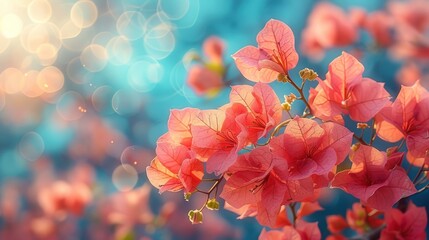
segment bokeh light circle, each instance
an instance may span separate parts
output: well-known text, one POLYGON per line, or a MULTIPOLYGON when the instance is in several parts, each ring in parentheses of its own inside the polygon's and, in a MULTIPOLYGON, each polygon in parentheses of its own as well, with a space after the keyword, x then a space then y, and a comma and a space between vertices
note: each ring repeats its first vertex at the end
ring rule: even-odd
POLYGON ((42 23, 40 24, 34 24, 26 26, 23 31, 21 35, 21 44, 28 52, 33 53, 37 53, 37 51, 41 45, 49 43, 49 44, 53 45, 54 48, 58 49, 61 47, 60 34, 60 30, 54 24, 50 23, 42 23))
POLYGON ((54 63, 57 57, 57 55, 58 49, 53 45, 49 43, 46 43, 42 44, 37 48, 36 53, 42 65, 46 66, 54 63))
POLYGON ((25 84, 25 79, 24 75, 19 69, 15 68, 6 68, 0 75, 0 89, 2 89, 5 93, 10 94, 14 94, 19 92, 24 88, 25 84))
MULTIPOLYGON (((174 24, 176 28, 183 29, 192 27, 196 22, 199 16, 200 10, 200 1, 198 0, 189 0, 189 6, 184 16, 182 16, 178 19, 171 19, 174 24)), ((159 11, 158 14, 162 14, 167 16, 168 18, 177 14, 172 15, 171 11, 167 11, 163 10, 165 11, 159 11)), ((170 0, 165 3, 171 2, 173 0, 170 0)), ((179 0, 182 1, 184 0, 179 0)))
POLYGON ((134 40, 138 39, 144 34, 145 30, 145 22, 146 20, 144 16, 140 12, 134 11, 128 11, 123 13, 122 13, 116 22, 116 28, 118 33, 130 40, 134 40))
POLYGON ((114 89, 112 87, 105 85, 107 86, 102 86, 97 88, 93 93, 91 97, 92 104, 96 111, 103 114, 109 114, 113 113, 113 110, 111 102, 113 97, 115 93, 114 89))
POLYGON ((146 168, 152 159, 152 157, 148 152, 148 151, 144 149, 137 146, 130 146, 123 150, 123 151, 120 158, 122 164, 125 165, 131 166, 139 173, 144 172, 146 168))
POLYGON ((70 16, 71 20, 77 27, 82 28, 87 28, 93 25, 97 19, 98 17, 98 12, 97 7, 92 1, 86 0, 80 0, 73 5, 71 9, 70 16))
POLYGON ((18 150, 21 157, 25 159, 25 160, 32 161, 39 159, 43 153, 45 148, 44 140, 43 139, 38 133, 34 132, 27 132, 21 139, 18 146, 18 150))
POLYGON ((60 37, 62 40, 74 38, 78 36, 81 32, 82 30, 83 29, 77 26, 76 26, 71 20, 66 22, 61 26, 60 33, 60 37))
POLYGON ((72 81, 77 84, 85 84, 87 79, 83 76, 87 73, 88 73, 88 70, 82 66, 79 56, 69 61, 66 68, 66 74, 68 78, 72 81))
POLYGON ((124 89, 121 89, 116 92, 112 98, 112 107, 115 112, 120 115, 132 115, 137 113, 141 105, 141 99, 140 95, 133 91, 128 91, 124 89))
POLYGON ((138 174, 136 170, 130 165, 126 164, 122 164, 124 165, 120 165, 114 169, 112 176, 112 181, 114 185, 118 190, 123 192, 132 190, 136 184, 138 180, 138 174))
POLYGON ((146 57, 136 62, 129 68, 128 73, 128 82, 136 91, 141 92, 148 92, 154 89, 158 82, 162 79, 163 75, 163 70, 164 72, 162 65, 158 61, 151 57, 146 57))
POLYGON ((132 54, 133 50, 129 41, 129 40, 122 36, 118 36, 111 39, 108 43, 106 47, 109 57, 109 61, 113 64, 117 65, 121 65, 128 64, 131 59, 132 54))
POLYGON ((185 16, 189 9, 190 4, 188 0, 160 0, 158 3, 158 12, 163 12, 168 18, 172 20, 176 20, 181 18, 185 16))
POLYGON ((23 27, 23 21, 17 15, 13 13, 3 15, 0 19, 0 26, 1 34, 6 38, 14 38, 18 36, 21 32, 23 27))
POLYGON ((58 91, 63 87, 64 83, 64 76, 60 69, 54 66, 48 66, 40 71, 37 77, 37 83, 40 89, 47 93, 54 93, 58 91))
POLYGON ((56 104, 56 109, 58 113, 64 120, 71 121, 77 120, 77 119, 81 118, 86 110, 85 102, 83 97, 78 93, 73 91, 69 91, 61 95, 56 104))
POLYGON ((167 57, 174 50, 176 41, 173 33, 172 32, 172 26, 165 15, 161 13, 152 15, 147 21, 146 24, 147 31, 144 37, 143 41, 144 47, 148 54, 154 58, 159 60, 167 57))
POLYGON ((22 88, 22 93, 26 96, 31 98, 38 97, 44 93, 44 92, 39 86, 37 82, 39 72, 34 70, 30 70, 32 71, 27 72, 24 74, 25 78, 25 85, 23 89, 22 88))
POLYGON ((52 14, 52 7, 49 1, 45 0, 34 0, 28 5, 27 9, 27 13, 29 17, 33 22, 38 23, 42 23, 46 22, 51 18, 52 14))
POLYGON ((83 67, 85 67, 88 71, 93 72, 98 72, 104 69, 107 63, 108 59, 108 55, 106 50, 104 47, 97 44, 92 44, 88 46, 87 46, 82 52, 80 56, 80 60, 83 67))
POLYGON ((96 45, 106 46, 110 40, 117 36, 111 32, 98 32, 92 39, 91 44, 98 44, 96 45))

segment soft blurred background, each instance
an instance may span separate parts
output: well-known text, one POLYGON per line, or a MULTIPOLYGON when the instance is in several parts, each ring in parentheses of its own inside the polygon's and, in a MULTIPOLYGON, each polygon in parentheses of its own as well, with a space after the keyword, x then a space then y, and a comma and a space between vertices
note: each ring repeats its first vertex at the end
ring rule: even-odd
MULTIPOLYGON (((307 47, 301 48, 303 29, 307 26, 309 15, 319 1, 301 0, 244 1, 212 0, 0 0, 0 239, 256 239, 261 229, 254 219, 235 220, 235 215, 227 211, 205 212, 204 225, 192 226, 187 219, 187 210, 199 207, 198 200, 185 202, 181 193, 160 195, 149 183, 144 170, 153 158, 157 138, 167 130, 167 121, 170 109, 188 107, 215 108, 228 101, 229 88, 224 88, 216 96, 197 95, 186 82, 190 61, 184 57, 191 49, 200 54, 203 41, 210 36, 217 36, 225 42, 224 63, 229 66, 224 79, 235 83, 250 83, 239 75, 230 56, 243 46, 256 44, 256 35, 269 19, 274 18, 286 22, 295 33, 297 50, 301 53, 298 67, 290 72, 297 77, 299 70, 305 67, 313 68, 323 77, 330 61, 345 49, 359 56, 366 68, 364 75, 385 83, 388 90, 394 95, 398 90, 398 81, 421 78, 423 85, 428 86, 429 30, 428 1, 399 1, 404 11, 396 14, 392 5, 398 1, 344 0, 328 1, 345 11, 360 7, 362 15, 355 21, 366 21, 372 12, 383 11, 397 19, 404 15, 404 19, 420 16, 413 20, 417 26, 415 30, 392 29, 398 22, 380 22, 387 25, 388 33, 395 31, 394 43, 385 44, 366 31, 359 30, 358 37, 350 44, 316 45, 327 49, 314 55, 307 47), (398 40, 400 31, 414 34, 412 39, 398 40)), ((337 191, 325 196, 321 204, 333 214, 345 214, 345 210, 356 200, 337 191)), ((322 230, 326 228, 325 214, 313 216, 322 230)), ((279 96, 289 93, 288 87, 274 83, 279 96)), ((427 194, 423 194, 414 202, 418 205, 427 204, 427 194)), ((332 26, 328 26, 321 34, 329 33, 332 26)), ((386 28, 378 27, 374 32, 383 32, 386 28)))

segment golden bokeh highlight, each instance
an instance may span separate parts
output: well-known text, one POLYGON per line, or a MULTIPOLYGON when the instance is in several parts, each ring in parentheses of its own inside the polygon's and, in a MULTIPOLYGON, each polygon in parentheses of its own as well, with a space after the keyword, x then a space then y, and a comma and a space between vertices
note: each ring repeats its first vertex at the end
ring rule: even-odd
POLYGON ((93 2, 86 0, 80 0, 73 5, 70 12, 70 16, 71 20, 77 27, 82 28, 87 28, 93 25, 97 19, 98 17, 98 11, 96 6, 93 2))
POLYGON ((79 119, 85 114, 81 111, 82 107, 86 109, 85 101, 82 95, 74 91, 68 91, 60 96, 60 97, 56 102, 56 109, 58 113, 64 120, 69 121, 74 121, 79 119))
POLYGON ((19 69, 15 68, 6 68, 0 75, 0 87, 5 93, 10 94, 15 94, 21 91, 24 87, 25 83, 25 79, 24 75, 19 69))
POLYGON ((37 85, 38 85, 40 89, 47 93, 54 93, 58 91, 63 87, 64 83, 64 76, 62 72, 56 67, 52 66, 48 66, 40 71, 37 77, 37 85))
POLYGON ((27 13, 29 18, 35 23, 44 23, 50 20, 50 19, 52 15, 52 7, 49 1, 45 0, 34 0, 28 5, 27 9, 27 13))
POLYGON ((0 19, 0 33, 6 38, 13 38, 18 37, 21 32, 23 28, 23 21, 16 15, 12 13, 8 13, 10 14, 3 15, 0 19))

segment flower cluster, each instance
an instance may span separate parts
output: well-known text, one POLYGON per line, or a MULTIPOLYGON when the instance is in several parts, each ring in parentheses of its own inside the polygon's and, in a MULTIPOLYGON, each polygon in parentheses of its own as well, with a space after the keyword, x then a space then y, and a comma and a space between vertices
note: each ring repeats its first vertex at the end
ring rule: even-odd
POLYGON ((232 86, 229 102, 217 109, 203 110, 189 108, 171 111, 168 123, 168 132, 159 138, 156 150, 157 156, 147 168, 149 181, 162 192, 167 191, 184 191, 186 200, 199 193, 207 195, 207 200, 200 209, 191 210, 188 215, 192 223, 203 223, 203 209, 215 210, 219 208, 218 196, 225 201, 225 208, 238 214, 239 218, 255 217, 261 225, 274 229, 261 231, 260 239, 320 239, 321 235, 317 223, 307 222, 303 217, 322 209, 317 202, 323 190, 329 187, 341 189, 359 199, 362 205, 355 205, 345 221, 341 216, 332 216, 328 218, 329 230, 339 238, 344 228, 351 227, 361 235, 372 231, 387 237, 409 231, 404 227, 400 229, 393 227, 404 222, 416 231, 425 223, 412 224, 408 219, 408 215, 415 215, 415 206, 410 204, 405 213, 393 208, 394 204, 428 188, 426 174, 429 163, 429 94, 417 83, 411 87, 403 87, 393 103, 383 84, 362 76, 364 67, 356 58, 345 52, 330 63, 324 81, 313 70, 306 68, 300 72, 300 82, 293 78, 289 71, 296 67, 299 58, 294 46, 294 35, 287 25, 277 20, 270 20, 257 36, 258 46, 246 46, 232 56, 242 75, 257 84, 232 86), (292 86, 298 92, 285 95, 285 102, 281 102, 269 84, 276 79, 292 86), (388 142, 406 141, 406 149, 402 143, 391 149, 378 149, 374 142, 377 137, 388 142), (401 166, 405 155, 409 161, 420 168, 413 180, 409 178, 410 173, 401 166), (302 101, 305 105, 304 114, 293 116, 291 110, 293 101, 302 101), (307 95, 304 87, 310 80, 312 87, 307 95), (353 121, 358 130, 348 127, 347 121, 353 121), (385 213, 385 221, 377 217, 385 213), (211 184, 206 191, 207 183, 211 184))
POLYGON ((408 1, 387 1, 385 8, 372 12, 367 12, 363 9, 354 7, 346 11, 328 2, 321 2, 315 6, 310 15, 306 27, 303 32, 302 37, 301 48, 304 54, 312 58, 321 58, 328 49, 349 47, 355 52, 360 55, 368 51, 373 52, 380 49, 385 49, 393 56, 397 59, 404 61, 403 67, 397 74, 398 81, 402 84, 411 85, 418 79, 428 79, 427 64, 427 60, 429 57, 429 38, 427 32, 429 28, 429 6, 425 0, 412 0, 408 1))

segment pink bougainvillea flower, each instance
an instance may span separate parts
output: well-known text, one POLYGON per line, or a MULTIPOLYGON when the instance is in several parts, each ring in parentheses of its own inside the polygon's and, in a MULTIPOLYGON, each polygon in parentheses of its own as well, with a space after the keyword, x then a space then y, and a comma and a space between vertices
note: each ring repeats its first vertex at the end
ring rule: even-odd
POLYGON ((223 76, 218 72, 214 71, 206 66, 197 65, 193 65, 190 69, 188 73, 187 82, 190 87, 199 95, 203 95, 206 94, 210 96, 214 95, 224 87, 223 76))
POLYGON ((198 60, 198 63, 192 66, 188 71, 187 84, 199 95, 215 96, 225 85, 223 80, 225 76, 226 67, 223 62, 223 55, 225 48, 225 44, 220 38, 212 36, 212 37, 207 38, 203 44, 203 51, 207 58, 208 59, 204 59, 196 55, 196 56, 191 54, 193 60, 198 60))
POLYGON ((295 117, 287 126, 284 133, 271 141, 270 145, 274 153, 287 160, 288 166, 288 170, 290 174, 289 178, 294 180, 307 178, 313 175, 325 175, 329 173, 335 165, 337 165, 343 161, 349 152, 353 134, 346 128, 338 124, 330 122, 319 125, 316 121, 304 118, 295 117))
MULTIPOLYGON (((362 145, 355 152, 350 153, 350 158, 353 164, 350 170, 346 170, 339 173, 335 176, 332 182, 332 187, 340 188, 359 199, 366 205, 376 209, 384 211, 389 209, 399 200, 403 197, 406 197, 416 192, 414 185, 403 168, 396 166, 392 169, 386 168, 386 163, 390 160, 383 151, 381 152, 370 146, 362 145)), ((397 161, 396 157, 392 160, 397 161)))
POLYGON ((382 109, 389 100, 390 95, 384 88, 384 83, 379 83, 369 78, 363 78, 362 75, 364 68, 360 62, 350 54, 343 52, 341 56, 335 59, 330 63, 328 72, 324 81, 319 80, 319 85, 314 89, 310 89, 309 101, 314 115, 324 120, 334 120, 341 114, 350 114, 350 118, 359 122, 365 122, 369 120, 382 109))
POLYGON ((202 162, 195 158, 194 154, 189 149, 189 148, 179 143, 172 141, 169 133, 165 133, 158 141, 156 150, 157 156, 146 169, 147 176, 152 185, 158 188, 161 193, 165 191, 179 191, 183 189, 187 192, 193 192, 200 182, 204 174, 204 170, 202 162))
POLYGON ((352 22, 354 26, 359 27, 363 27, 365 23, 365 20, 367 16, 367 14, 365 10, 361 8, 357 7, 352 7, 351 9, 350 7, 349 13, 348 13, 352 22))
POLYGON ((325 49, 350 45, 356 41, 358 37, 358 29, 353 20, 341 9, 332 4, 325 2, 317 4, 310 15, 308 20, 307 27, 303 30, 301 48, 304 54, 314 58, 320 58, 323 54, 325 49))
POLYGON ((268 131, 274 127, 280 122, 282 115, 282 108, 279 100, 273 89, 268 84, 260 83, 256 83, 253 87, 248 85, 241 85, 233 86, 230 96, 230 103, 239 103, 247 107, 248 113, 241 116, 237 120, 246 127, 247 135, 250 142, 256 143, 259 138, 265 136, 268 131))
POLYGON ((263 82, 268 83, 273 81, 277 78, 279 74, 288 75, 288 71, 294 68, 297 64, 299 58, 294 45, 295 41, 293 33, 289 26, 282 22, 277 20, 271 19, 266 24, 264 28, 258 33, 257 38, 258 47, 251 46, 247 46, 241 49, 232 56, 239 70, 245 78, 255 82, 263 82))
POLYGON ((427 157, 427 152, 429 148, 429 94, 426 89, 421 86, 418 80, 412 87, 402 86, 400 91, 395 101, 391 104, 382 109, 376 117, 376 126, 378 136, 384 140, 391 142, 396 142, 405 137, 409 153, 407 156, 409 161, 420 166, 421 166, 424 158, 427 157))
POLYGON ((326 240, 347 240, 349 239, 340 234, 332 234, 334 235, 330 235, 326 237, 326 240))
POLYGON ((92 194, 88 186, 80 183, 73 184, 63 181, 56 181, 50 186, 41 190, 39 193, 38 198, 40 204, 42 208, 48 215, 57 216, 61 217, 65 214, 70 213, 77 215, 81 215, 84 211, 86 206, 92 199, 92 194))
POLYGON ((206 169, 208 173, 214 173, 219 175, 226 171, 235 161, 237 159, 238 153, 248 142, 246 132, 242 130, 245 127, 236 122, 236 117, 248 111, 244 105, 237 103, 232 104, 228 104, 217 110, 206 110, 200 111, 191 127, 192 136, 193 136, 191 149, 195 152, 200 160, 207 161, 206 169))
POLYGON ((148 224, 152 222, 154 218, 154 216, 150 208, 149 201, 151 187, 147 184, 131 191, 117 193, 111 196, 103 202, 102 209, 102 213, 108 223, 117 226, 115 233, 117 239, 126 235, 131 231, 132 231, 134 226, 140 224, 148 224))
POLYGON ((380 226, 384 223, 384 220, 380 219, 381 212, 374 213, 375 210, 367 206, 363 206, 359 203, 355 203, 352 205, 352 209, 347 210, 346 216, 347 222, 351 229, 356 231, 361 234, 367 232, 380 226))
POLYGON ((297 212, 297 219, 301 219, 306 216, 310 215, 315 212, 323 210, 323 209, 317 201, 315 202, 309 202, 303 201, 305 202, 301 202, 300 207, 297 212))
POLYGON ((292 180, 288 180, 287 162, 283 159, 276 156, 272 153, 269 146, 263 146, 255 149, 248 153, 239 156, 236 162, 228 171, 229 177, 222 191, 221 196, 228 204, 237 209, 249 204, 257 204, 257 213, 256 217, 259 223, 266 226, 275 226, 277 217, 280 211, 282 205, 290 203, 292 201, 299 201, 304 199, 313 193, 313 187, 310 179, 296 181, 292 180))
POLYGON ((390 15, 382 11, 372 12, 374 13, 369 14, 365 20, 364 28, 368 31, 378 45, 382 47, 386 47, 393 43, 393 28, 394 22, 390 15))
POLYGON ((336 234, 340 233, 341 232, 348 227, 348 224, 346 220, 343 216, 339 215, 328 215, 326 219, 327 223, 327 227, 330 232, 336 234))
POLYGON ((418 240, 426 240, 426 233, 425 231, 427 223, 427 216, 425 207, 417 207, 411 202, 410 202, 407 209, 404 213, 397 209, 391 209, 385 213, 385 217, 386 223, 386 227, 382 230, 380 239, 383 240, 397 239, 418 240))
POLYGON ((192 123, 195 119, 200 110, 193 108, 186 108, 181 110, 175 109, 171 110, 168 121, 168 128, 169 136, 173 141, 181 144, 189 148, 191 147, 192 140, 191 127, 192 123))
POLYGON ((211 36, 204 41, 203 46, 203 51, 209 60, 209 62, 213 62, 215 63, 222 64, 223 62, 223 57, 225 49, 225 44, 221 38, 215 36, 211 36))
POLYGON ((423 75, 421 70, 416 63, 409 62, 411 63, 405 63, 396 74, 396 80, 402 85, 409 86, 414 85, 417 81, 421 79, 423 75))
POLYGON ((391 49, 391 51, 395 57, 409 59, 427 59, 429 56, 429 39, 427 35, 427 28, 429 25, 429 6, 425 0, 415 0, 406 2, 398 1, 393 1, 388 3, 388 9, 395 21, 396 39, 396 44, 391 49))
POLYGON ((296 240, 321 240, 321 233, 318 227, 318 222, 311 223, 301 220, 297 220, 295 224, 295 228, 291 226, 285 226, 280 230, 276 230, 266 231, 264 227, 258 239, 261 240, 283 240, 287 239, 296 240))

